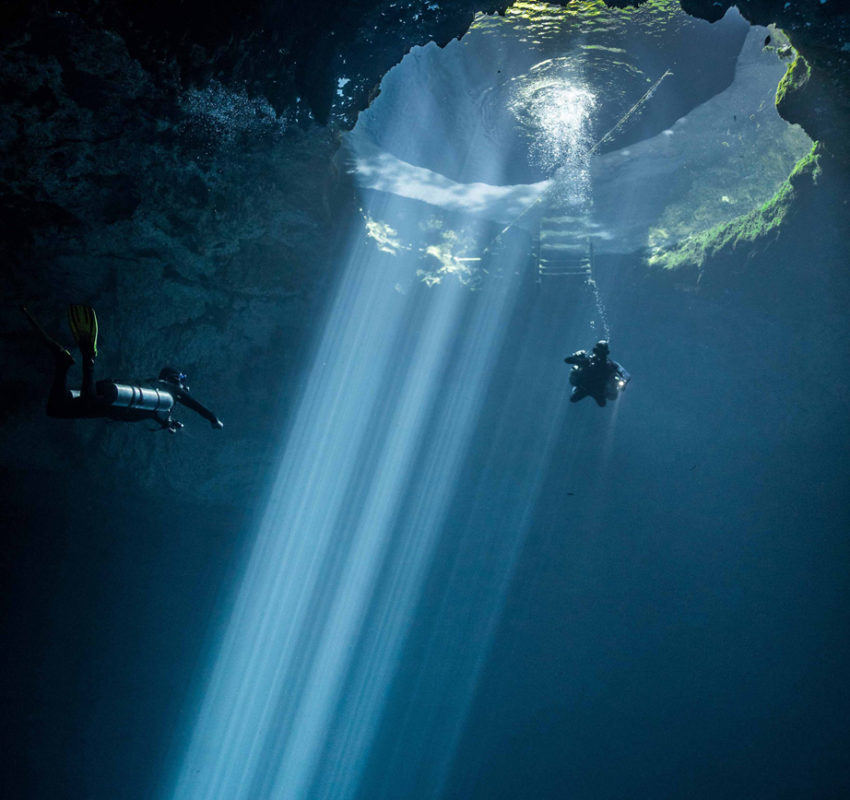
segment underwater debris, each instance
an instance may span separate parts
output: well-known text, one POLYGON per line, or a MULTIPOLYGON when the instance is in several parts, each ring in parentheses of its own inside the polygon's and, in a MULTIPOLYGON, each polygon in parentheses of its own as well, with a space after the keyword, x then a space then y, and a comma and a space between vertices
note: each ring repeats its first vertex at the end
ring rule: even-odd
POLYGON ((390 255, 398 255, 401 251, 410 249, 406 246, 401 243, 398 232, 388 224, 374 219, 370 217, 365 217, 366 235, 375 242, 379 250, 390 255))

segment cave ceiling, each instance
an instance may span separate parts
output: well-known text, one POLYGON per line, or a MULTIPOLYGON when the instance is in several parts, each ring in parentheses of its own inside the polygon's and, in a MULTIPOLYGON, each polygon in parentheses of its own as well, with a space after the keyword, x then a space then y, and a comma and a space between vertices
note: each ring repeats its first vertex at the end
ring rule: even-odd
MULTIPOLYGON (((307 4, 276 0, 248 0, 240 4, 194 0, 102 3, 92 0, 45 3, 24 0, 3 5, 0 20, 5 43, 31 35, 34 47, 49 48, 61 54, 68 36, 69 14, 88 26, 113 31, 125 41, 129 52, 154 78, 176 89, 216 80, 266 98, 276 110, 298 119, 309 117, 323 123, 332 118, 349 128, 387 71, 413 45, 434 41, 441 46, 465 33, 476 13, 502 13, 510 3, 488 3, 477 0, 334 0, 307 4), (344 94, 338 94, 340 77, 346 80, 344 94)), ((781 27, 812 68, 806 91, 815 101, 789 99, 783 112, 788 120, 802 124, 813 139, 831 139, 836 150, 846 155, 839 133, 850 112, 850 20, 845 5, 837 0, 747 0, 734 4, 726 0, 680 0, 684 12, 713 23, 735 4, 749 23, 781 27), (832 100, 833 113, 828 115, 818 109, 827 94, 832 100)), ((645 5, 639 0, 605 0, 607 5, 623 8, 645 5)))

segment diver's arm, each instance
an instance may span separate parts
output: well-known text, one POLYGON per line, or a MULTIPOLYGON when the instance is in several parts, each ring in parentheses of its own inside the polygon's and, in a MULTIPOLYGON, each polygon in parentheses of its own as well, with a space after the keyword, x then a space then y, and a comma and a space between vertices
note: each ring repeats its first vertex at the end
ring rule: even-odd
POLYGON ((588 354, 584 350, 580 350, 564 359, 565 363, 571 364, 577 366, 585 366, 589 360, 588 354))
POLYGON ((219 429, 223 428, 223 423, 219 420, 215 414, 197 401, 188 394, 181 391, 175 394, 175 399, 183 405, 194 411, 209 421, 213 427, 219 429))
POLYGON ((615 368, 615 375, 626 384, 630 381, 632 376, 630 374, 622 365, 617 362, 612 362, 615 368))

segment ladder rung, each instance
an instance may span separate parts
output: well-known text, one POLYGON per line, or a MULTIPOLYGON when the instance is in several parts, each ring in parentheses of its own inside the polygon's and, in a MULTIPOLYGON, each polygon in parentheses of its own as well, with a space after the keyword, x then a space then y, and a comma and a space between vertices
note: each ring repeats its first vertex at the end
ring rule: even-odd
POLYGON ((541 220, 537 245, 537 281, 552 278, 570 280, 577 279, 584 284, 592 279, 592 244, 587 235, 587 218, 563 214, 547 216, 541 220))
POLYGON ((585 260, 570 260, 564 259, 558 260, 544 259, 540 259, 538 263, 543 266, 550 268, 564 268, 590 270, 591 266, 589 262, 585 260))
POLYGON ((564 249, 554 249, 547 248, 539 250, 539 259, 543 261, 555 261, 578 262, 589 261, 586 251, 580 251, 564 249))
POLYGON ((541 221, 541 228, 550 227, 558 227, 564 225, 573 225, 577 224, 582 227, 585 222, 585 218, 580 216, 564 215, 560 215, 556 216, 544 216, 541 221))
POLYGON ((590 270, 585 267, 572 267, 568 265, 547 265, 541 264, 539 267, 539 272, 543 273, 558 274, 579 274, 590 275, 590 270))

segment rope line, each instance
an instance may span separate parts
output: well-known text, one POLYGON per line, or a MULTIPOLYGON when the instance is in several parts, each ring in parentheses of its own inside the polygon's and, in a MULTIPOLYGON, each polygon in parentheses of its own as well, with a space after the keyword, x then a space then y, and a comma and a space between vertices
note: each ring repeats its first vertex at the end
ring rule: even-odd
MULTIPOLYGON (((588 157, 596 153, 601 146, 623 130, 631 118, 635 116, 652 97, 665 79, 674 73, 668 68, 652 85, 587 152, 588 157)), ((525 216, 551 196, 557 187, 550 178, 550 185, 542 192, 538 198, 499 231, 480 251, 480 256, 476 258, 464 258, 454 257, 459 261, 484 260, 499 238, 503 236, 525 216)), ((597 283, 593 276, 592 240, 590 244, 591 258, 591 276, 586 283, 592 291, 599 319, 605 338, 610 341, 610 327, 597 283)), ((417 248, 412 244, 399 247, 409 251, 425 252, 424 248, 417 248)), ((358 210, 367 226, 370 219, 361 206, 358 210)), ((563 166, 563 162, 551 173, 555 175, 563 166)))
POLYGON ((661 76, 647 91, 617 122, 609 131, 600 138, 594 146, 590 149, 589 154, 591 155, 603 144, 610 139, 619 131, 624 127, 626 122, 650 99, 663 81, 674 72, 668 69, 661 76))

